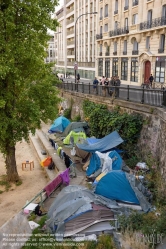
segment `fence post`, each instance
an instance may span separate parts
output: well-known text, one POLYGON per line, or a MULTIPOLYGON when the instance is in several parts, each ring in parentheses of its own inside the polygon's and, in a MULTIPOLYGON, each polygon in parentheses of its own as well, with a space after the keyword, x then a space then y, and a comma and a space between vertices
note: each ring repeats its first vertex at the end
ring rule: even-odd
POLYGON ((143 105, 144 101, 144 85, 143 85, 142 98, 141 102, 143 105))
POLYGON ((82 81, 82 93, 84 93, 84 83, 82 81))
POLYGON ((166 92, 164 87, 162 88, 163 92, 163 97, 162 106, 166 106, 166 92))
POLYGON ((129 101, 129 85, 127 85, 127 101, 129 101))

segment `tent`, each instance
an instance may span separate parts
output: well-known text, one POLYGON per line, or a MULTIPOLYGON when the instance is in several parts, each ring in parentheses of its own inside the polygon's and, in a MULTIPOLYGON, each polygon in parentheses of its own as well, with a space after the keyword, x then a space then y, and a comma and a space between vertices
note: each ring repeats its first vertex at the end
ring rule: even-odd
POLYGON ((78 148, 84 150, 88 152, 96 152, 94 151, 104 152, 108 151, 117 146, 123 142, 123 140, 116 131, 113 132, 103 138, 99 139, 94 139, 93 137, 93 142, 91 139, 92 143, 88 138, 88 142, 86 139, 86 142, 82 144, 76 144, 78 148), (90 141, 90 145, 89 143, 90 141))
POLYGON ((77 132, 79 133, 72 131, 66 136, 66 137, 63 141, 63 143, 67 145, 70 144, 71 144, 71 136, 73 139, 74 144, 75 144, 81 139, 86 139, 86 134, 83 132, 77 132))
POLYGON ((88 124, 85 122, 71 122, 66 128, 62 134, 61 135, 62 137, 66 137, 73 129, 76 133, 77 132, 83 131, 86 132, 86 131, 88 128, 88 124))
POLYGON ((110 199, 122 201, 135 204, 139 204, 139 202, 129 182, 126 177, 125 173, 123 171, 119 171, 115 170, 117 171, 111 171, 108 173, 103 177, 101 179, 98 183, 96 187, 95 193, 106 197, 110 199))
POLYGON ((59 133, 62 133, 65 129, 70 123, 70 121, 66 118, 62 116, 58 117, 57 120, 56 118, 48 131, 50 133, 57 133, 55 132, 59 133))

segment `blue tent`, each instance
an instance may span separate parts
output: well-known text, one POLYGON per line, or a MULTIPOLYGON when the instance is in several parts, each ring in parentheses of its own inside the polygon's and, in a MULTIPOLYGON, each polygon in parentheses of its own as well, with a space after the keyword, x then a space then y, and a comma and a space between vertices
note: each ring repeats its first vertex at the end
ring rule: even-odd
POLYGON ((94 138, 90 140, 89 138, 88 141, 89 144, 86 143, 82 144, 77 144, 77 147, 82 150, 89 152, 96 152, 94 151, 104 152, 108 151, 117 146, 123 142, 123 140, 119 135, 117 131, 115 131, 113 132, 101 139, 94 139, 94 138))
POLYGON ((116 160, 113 160, 112 165, 112 169, 115 170, 121 170, 122 168, 122 159, 118 153, 116 153, 118 152, 114 150, 109 153, 109 157, 113 159, 116 158, 116 160))
POLYGON ((62 116, 58 117, 57 120, 56 118, 48 131, 50 133, 55 133, 58 132, 56 133, 60 132, 61 134, 70 123, 70 121, 66 118, 62 116))
POLYGON ((89 176, 95 172, 100 168, 101 162, 99 157, 96 153, 92 153, 92 155, 90 159, 90 162, 88 168, 86 172, 86 175, 89 176))
POLYGON ((125 172, 117 170, 107 173, 104 177, 101 178, 96 187, 95 192, 96 194, 101 195, 110 199, 120 201, 131 203, 139 205, 140 204, 133 189, 132 188, 126 176, 125 172))

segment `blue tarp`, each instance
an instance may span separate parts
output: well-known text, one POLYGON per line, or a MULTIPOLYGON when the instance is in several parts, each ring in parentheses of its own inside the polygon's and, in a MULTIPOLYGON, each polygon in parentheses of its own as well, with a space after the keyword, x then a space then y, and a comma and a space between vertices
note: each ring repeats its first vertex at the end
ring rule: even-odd
POLYGON ((101 162, 99 157, 96 153, 92 153, 92 155, 90 159, 90 162, 88 168, 86 172, 86 175, 89 176, 95 172, 100 168, 101 162))
POLYGON ((96 194, 101 195, 110 199, 120 201, 136 204, 140 204, 136 196, 134 191, 131 186, 124 172, 122 171, 116 170, 108 173, 103 177, 101 179, 98 183, 96 187, 95 192, 96 194))
POLYGON ((112 169, 115 170, 121 170, 122 168, 122 159, 118 153, 114 150, 115 151, 111 151, 109 154, 109 157, 113 159, 116 158, 116 160, 113 160, 112 165, 112 169))
MULTIPOLYGON (((94 141, 94 137, 92 141, 91 139, 91 144, 78 144, 77 145, 78 148, 88 152, 96 152, 94 151, 104 152, 108 151, 117 146, 123 142, 123 140, 119 135, 117 131, 115 131, 113 132, 101 139, 97 139, 96 141, 98 142, 93 143, 94 141)), ((89 143, 89 139, 88 142, 89 143)))
POLYGON ((57 120, 56 118, 48 131, 50 133, 63 132, 65 129, 70 123, 70 121, 66 118, 62 116, 58 117, 57 120))

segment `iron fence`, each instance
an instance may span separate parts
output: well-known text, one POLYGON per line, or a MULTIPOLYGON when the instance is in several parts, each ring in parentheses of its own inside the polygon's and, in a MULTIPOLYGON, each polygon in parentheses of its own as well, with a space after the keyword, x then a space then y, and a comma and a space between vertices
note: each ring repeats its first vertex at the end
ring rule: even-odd
POLYGON ((62 82, 64 83, 60 84, 60 88, 65 89, 63 90, 78 92, 86 94, 90 94, 107 97, 108 98, 112 98, 124 100, 132 102, 140 103, 158 107, 161 107, 166 106, 166 91, 164 87, 163 88, 147 89, 145 86, 141 87, 136 87, 127 85, 121 86, 112 86, 104 87, 100 85, 97 86, 97 88, 94 88, 92 83, 82 83, 66 82, 62 82))

